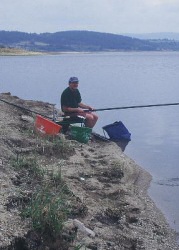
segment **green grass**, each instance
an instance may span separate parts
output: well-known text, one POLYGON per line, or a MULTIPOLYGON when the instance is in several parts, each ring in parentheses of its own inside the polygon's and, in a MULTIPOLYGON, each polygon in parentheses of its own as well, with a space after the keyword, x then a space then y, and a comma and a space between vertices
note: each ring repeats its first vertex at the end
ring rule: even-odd
MULTIPOLYGON (((63 234, 63 228, 65 223, 70 215, 71 209, 71 200, 73 193, 69 189, 62 177, 62 173, 61 169, 63 164, 63 160, 59 161, 57 166, 54 166, 52 171, 39 167, 38 160, 41 154, 48 158, 52 156, 63 159, 63 156, 67 157, 74 153, 74 149, 69 142, 62 138, 56 137, 51 137, 45 138, 35 137, 36 139, 34 144, 35 154, 23 155, 23 153, 18 153, 17 156, 10 160, 11 166, 18 172, 20 177, 23 182, 22 189, 25 187, 30 188, 32 192, 27 203, 23 204, 20 209, 22 218, 28 218, 31 224, 31 229, 37 233, 44 243, 48 239, 50 243, 60 238, 64 243, 63 234)), ((74 246, 75 250, 81 249, 82 245, 74 246)), ((64 242, 68 245, 70 242, 64 242)), ((21 188, 21 183, 19 187, 21 188)))
MULTIPOLYGON (((81 244, 76 246, 75 245, 74 250, 79 250, 83 247, 85 246, 82 244, 81 244)), ((85 248, 87 247, 83 248, 83 249, 87 249, 85 248)))
POLYGON ((35 177, 43 177, 44 175, 44 170, 41 169, 38 164, 36 157, 29 158, 17 155, 17 158, 13 158, 11 161, 11 163, 12 167, 19 171, 19 170, 23 170, 24 169, 29 171, 27 172, 31 173, 29 174, 35 177))
POLYGON ((23 216, 28 217, 30 217, 32 222, 32 228, 42 234, 49 235, 47 236, 55 237, 61 234, 63 227, 64 223, 66 220, 68 215, 67 200, 64 194, 63 190, 58 190, 58 193, 54 192, 50 184, 37 191, 32 197, 31 203, 29 205, 23 212, 23 216))

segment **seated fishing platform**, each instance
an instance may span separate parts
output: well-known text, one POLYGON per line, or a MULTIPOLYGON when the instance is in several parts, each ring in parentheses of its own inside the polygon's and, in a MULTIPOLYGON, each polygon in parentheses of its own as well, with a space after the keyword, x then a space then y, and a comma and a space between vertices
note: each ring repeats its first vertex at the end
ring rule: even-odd
POLYGON ((55 123, 62 126, 62 131, 64 134, 68 131, 71 124, 80 124, 82 128, 84 126, 85 122, 85 118, 81 116, 64 116, 62 120, 60 121, 55 121, 55 123))
POLYGON ((56 125, 57 124, 62 127, 62 133, 66 134, 68 130, 69 132, 70 130, 70 134, 71 138, 76 140, 79 142, 83 143, 87 143, 91 137, 92 129, 88 127, 85 127, 85 118, 82 116, 71 116, 67 117, 64 117, 62 121, 56 121, 56 125), (81 126, 77 126, 76 123, 81 124, 81 126))

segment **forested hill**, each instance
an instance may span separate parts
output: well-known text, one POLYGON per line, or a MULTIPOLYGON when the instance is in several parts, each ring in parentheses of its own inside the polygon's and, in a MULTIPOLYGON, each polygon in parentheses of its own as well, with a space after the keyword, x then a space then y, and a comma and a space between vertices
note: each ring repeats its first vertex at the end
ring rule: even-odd
POLYGON ((30 50, 35 51, 54 52, 67 51, 86 51, 90 52, 97 51, 159 51, 168 50, 179 51, 179 42, 172 40, 142 40, 126 36, 119 35, 107 33, 94 32, 90 31, 67 31, 52 33, 40 33, 42 34, 20 32, 16 31, 0 31, 0 47, 12 47, 30 50))

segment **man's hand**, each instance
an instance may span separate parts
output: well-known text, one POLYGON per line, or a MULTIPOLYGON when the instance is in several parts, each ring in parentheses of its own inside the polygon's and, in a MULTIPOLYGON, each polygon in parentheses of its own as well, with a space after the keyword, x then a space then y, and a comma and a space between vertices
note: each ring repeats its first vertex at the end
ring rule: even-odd
POLYGON ((88 106, 88 109, 91 111, 95 109, 90 106, 88 106))
POLYGON ((84 110, 81 108, 77 108, 75 111, 75 112, 80 113, 84 113, 84 110))

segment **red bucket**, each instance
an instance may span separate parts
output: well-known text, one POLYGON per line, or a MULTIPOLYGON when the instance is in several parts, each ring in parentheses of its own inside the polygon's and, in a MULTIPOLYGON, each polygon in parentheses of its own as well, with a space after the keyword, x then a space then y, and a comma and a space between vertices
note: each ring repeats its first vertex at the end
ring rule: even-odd
POLYGON ((36 116, 35 124, 35 128, 37 132, 41 132, 39 133, 46 135, 44 134, 51 135, 55 135, 59 133, 62 127, 62 126, 59 125, 39 115, 36 116))

